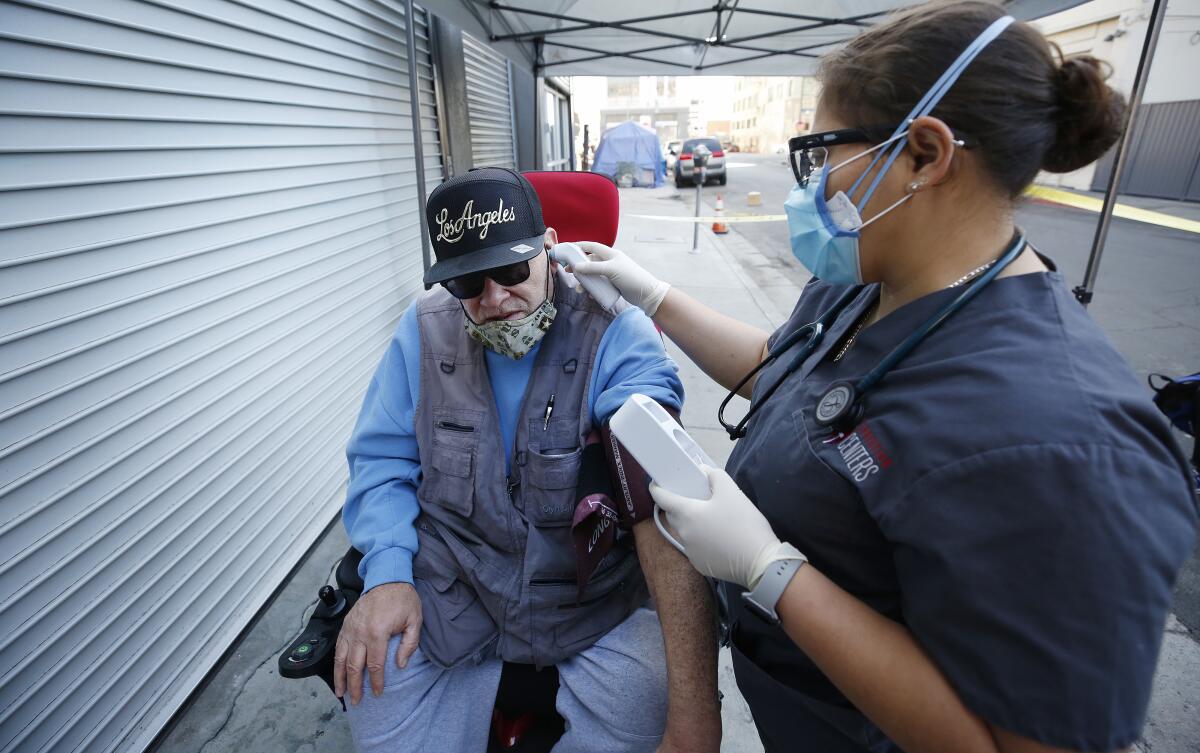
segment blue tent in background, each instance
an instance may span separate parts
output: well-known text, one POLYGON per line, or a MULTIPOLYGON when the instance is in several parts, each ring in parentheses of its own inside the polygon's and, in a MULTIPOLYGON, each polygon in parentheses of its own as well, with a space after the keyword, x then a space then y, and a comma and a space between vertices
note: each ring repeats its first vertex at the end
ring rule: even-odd
POLYGON ((666 171, 657 134, 633 121, 627 121, 604 131, 596 151, 592 171, 609 175, 621 186, 658 187, 665 182, 666 171))

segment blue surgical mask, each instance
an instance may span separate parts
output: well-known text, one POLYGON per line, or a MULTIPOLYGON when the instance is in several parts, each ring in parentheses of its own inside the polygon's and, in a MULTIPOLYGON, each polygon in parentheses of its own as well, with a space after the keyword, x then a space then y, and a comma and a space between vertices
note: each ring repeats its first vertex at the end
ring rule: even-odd
POLYGON ((862 284, 859 244, 860 230, 910 199, 911 193, 906 195, 866 222, 862 221, 859 210, 843 191, 838 191, 831 199, 825 200, 827 179, 831 173, 907 135, 905 131, 832 167, 823 168, 802 187, 798 184, 793 188, 784 204, 793 254, 812 274, 824 281, 834 284, 862 284))
POLYGON ((821 169, 819 178, 810 175, 806 186, 795 185, 784 204, 793 254, 813 274, 824 281, 835 284, 862 284, 859 242, 861 229, 883 216, 911 197, 911 192, 863 223, 861 213, 904 146, 909 125, 917 118, 930 113, 975 57, 1015 19, 1005 15, 991 24, 960 55, 925 94, 889 139, 837 165, 821 169), (862 174, 851 186, 848 193, 840 191, 829 199, 824 198, 829 174, 872 152, 877 152, 862 174), (851 199, 865 179, 882 160, 882 166, 866 188, 857 205, 851 199))

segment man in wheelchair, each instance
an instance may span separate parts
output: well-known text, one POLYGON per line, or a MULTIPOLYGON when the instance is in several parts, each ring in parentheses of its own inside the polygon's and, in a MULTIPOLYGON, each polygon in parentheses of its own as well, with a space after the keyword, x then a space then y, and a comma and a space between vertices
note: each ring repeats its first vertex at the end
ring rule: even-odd
POLYGON ((335 693, 349 696, 350 728, 359 751, 484 751, 504 664, 557 669, 559 684, 555 704, 567 727, 555 751, 718 750, 720 723, 715 677, 716 642, 708 587, 654 527, 647 510, 582 493, 580 479, 617 448, 603 431, 606 420, 634 392, 646 394, 674 412, 682 405, 682 384, 651 322, 635 307, 611 313, 565 283, 547 254, 558 234, 544 225, 540 198, 526 177, 509 169, 483 168, 450 179, 430 194, 427 215, 437 262, 424 275, 427 292, 407 309, 372 380, 348 449, 350 481, 343 517, 352 545, 362 553, 363 594, 346 617, 337 641, 334 668, 335 693))

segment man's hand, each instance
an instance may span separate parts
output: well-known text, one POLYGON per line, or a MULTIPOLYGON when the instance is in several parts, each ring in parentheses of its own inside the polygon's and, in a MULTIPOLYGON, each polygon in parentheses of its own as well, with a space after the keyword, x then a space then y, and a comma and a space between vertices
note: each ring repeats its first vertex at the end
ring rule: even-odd
POLYGON ((408 583, 389 583, 375 587, 360 598, 348 614, 338 635, 334 663, 334 691, 340 699, 349 688, 351 703, 357 705, 361 699, 364 666, 369 674, 372 691, 376 697, 383 691, 387 645, 392 636, 403 632, 403 638, 395 658, 398 667, 404 670, 410 656, 417 649, 422 621, 422 613, 420 599, 413 585, 408 583))

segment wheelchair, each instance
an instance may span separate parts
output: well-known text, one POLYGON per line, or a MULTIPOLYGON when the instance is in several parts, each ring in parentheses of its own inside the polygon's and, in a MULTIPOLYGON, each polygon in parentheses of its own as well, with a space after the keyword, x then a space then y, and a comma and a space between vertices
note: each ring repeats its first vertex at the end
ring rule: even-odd
POLYGON ((1195 491, 1200 505, 1200 371, 1189 375, 1174 378, 1161 374, 1153 373, 1148 376, 1147 381, 1154 394, 1153 401, 1159 409, 1168 419, 1174 428, 1193 439, 1193 449, 1190 457, 1195 491))
MULTIPOLYGON (((493 711, 488 753, 539 753, 550 750, 564 732, 564 723, 555 706, 559 683, 557 670, 552 667, 538 670, 532 666, 505 662, 493 711)), ((560 171, 533 171, 524 173, 538 194, 545 224, 556 229, 560 241, 596 241, 612 246, 616 239, 619 213, 619 193, 612 179, 599 173, 560 171)), ((362 554, 352 547, 342 558, 335 572, 336 587, 327 584, 319 590, 317 607, 304 629, 277 660, 281 677, 296 679, 319 677, 333 690, 333 662, 337 637, 344 618, 362 593, 363 583, 357 572, 362 554)))

